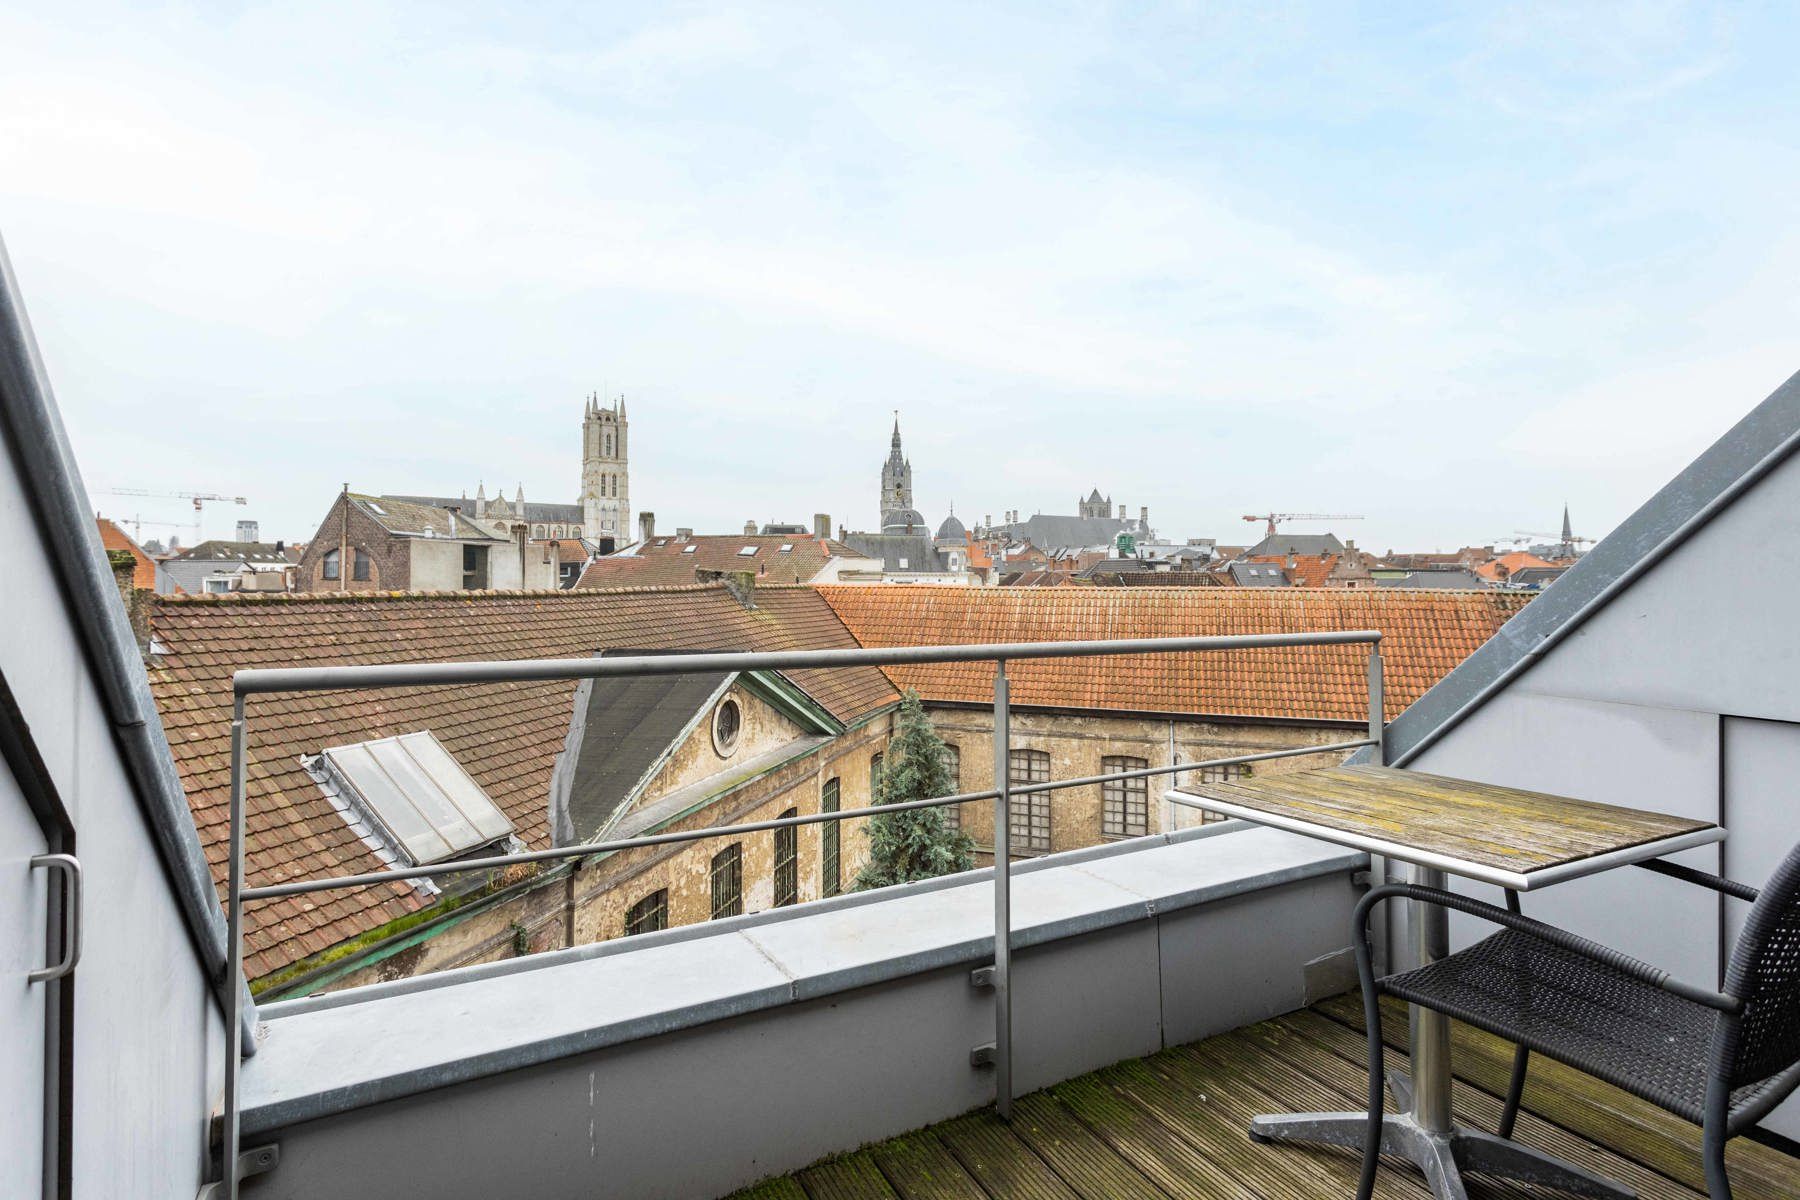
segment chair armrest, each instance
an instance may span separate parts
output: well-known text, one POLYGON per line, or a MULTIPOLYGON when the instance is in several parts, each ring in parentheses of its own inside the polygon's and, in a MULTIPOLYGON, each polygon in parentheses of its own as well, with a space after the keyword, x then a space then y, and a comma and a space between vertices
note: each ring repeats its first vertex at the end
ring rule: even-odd
POLYGON ((1741 999, 1672 978, 1670 973, 1606 946, 1557 927, 1487 903, 1440 889, 1398 882, 1373 889, 1363 896, 1354 913, 1353 935, 1366 945, 1368 913, 1378 904, 1394 898, 1404 898, 1452 909, 1535 937, 1563 949, 1594 960, 1635 979, 1716 1010, 1731 1013, 1742 1011, 1741 999))
POLYGON ((1758 898, 1759 890, 1746 884, 1677 864, 1657 859, 1653 859, 1632 864, 1642 869, 1700 886, 1741 900, 1754 901, 1758 898))

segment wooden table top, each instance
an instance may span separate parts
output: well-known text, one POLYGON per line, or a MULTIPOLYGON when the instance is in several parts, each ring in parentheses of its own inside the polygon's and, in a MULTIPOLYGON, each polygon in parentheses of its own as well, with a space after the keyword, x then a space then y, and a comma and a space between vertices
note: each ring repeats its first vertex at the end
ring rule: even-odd
POLYGON ((1187 784, 1168 794, 1181 799, 1204 801, 1208 809, 1522 890, 1724 839, 1725 831, 1712 823, 1535 792, 1386 767, 1343 766, 1221 782, 1187 784))

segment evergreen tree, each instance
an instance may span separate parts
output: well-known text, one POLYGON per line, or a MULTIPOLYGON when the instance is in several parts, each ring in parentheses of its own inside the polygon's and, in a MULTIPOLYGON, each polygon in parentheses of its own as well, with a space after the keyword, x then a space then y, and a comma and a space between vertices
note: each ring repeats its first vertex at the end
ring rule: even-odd
MULTIPOLYGON (((974 867, 972 839, 948 825, 944 808, 936 807, 875 816, 868 821, 872 856, 854 880, 855 891, 936 877, 974 867)), ((875 803, 882 805, 951 795, 953 787, 945 761, 945 745, 927 719, 916 693, 908 689, 901 700, 895 736, 889 741, 875 803)))

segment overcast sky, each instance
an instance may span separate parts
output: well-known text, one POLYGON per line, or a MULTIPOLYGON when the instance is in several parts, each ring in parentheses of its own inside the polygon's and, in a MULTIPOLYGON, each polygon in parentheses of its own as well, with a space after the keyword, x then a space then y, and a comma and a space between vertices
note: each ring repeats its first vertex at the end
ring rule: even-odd
MULTIPOLYGON (((579 487, 579 413, 589 390, 628 395, 634 506, 707 531, 825 511, 867 529, 897 407, 925 515, 1069 511, 1095 485, 1174 535, 1253 536, 1240 514, 1271 509, 1365 514, 1336 528, 1371 549, 1447 547, 1555 525, 1567 498, 1580 532, 1603 533, 1800 365, 1800 28, 1777 6, 1464 6, 1468 14, 1215 5, 392 5, 364 2, 275 6, 11 5, 0 16, 0 220, 88 485, 244 493, 250 506, 209 512, 210 536, 251 515, 269 538, 310 536, 338 487, 414 494, 523 484, 527 498, 573 500, 579 487)), ((183 503, 94 497, 104 511, 185 520, 183 503)))

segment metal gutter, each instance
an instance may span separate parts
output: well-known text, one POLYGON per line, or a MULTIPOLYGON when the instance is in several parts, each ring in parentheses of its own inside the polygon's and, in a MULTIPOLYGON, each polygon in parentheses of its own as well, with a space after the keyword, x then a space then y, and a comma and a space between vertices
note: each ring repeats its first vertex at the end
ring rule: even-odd
POLYGON ((196 956, 222 1013, 231 1010, 225 986, 240 988, 245 1004, 241 1038, 246 1056, 254 1052, 255 1009, 243 980, 223 981, 226 946, 225 925, 211 876, 130 629, 117 594, 76 462, 68 443, 8 255, 0 241, 0 421, 18 473, 25 480, 37 523, 52 551, 49 556, 59 577, 118 744, 133 782, 161 864, 182 912, 196 956))

